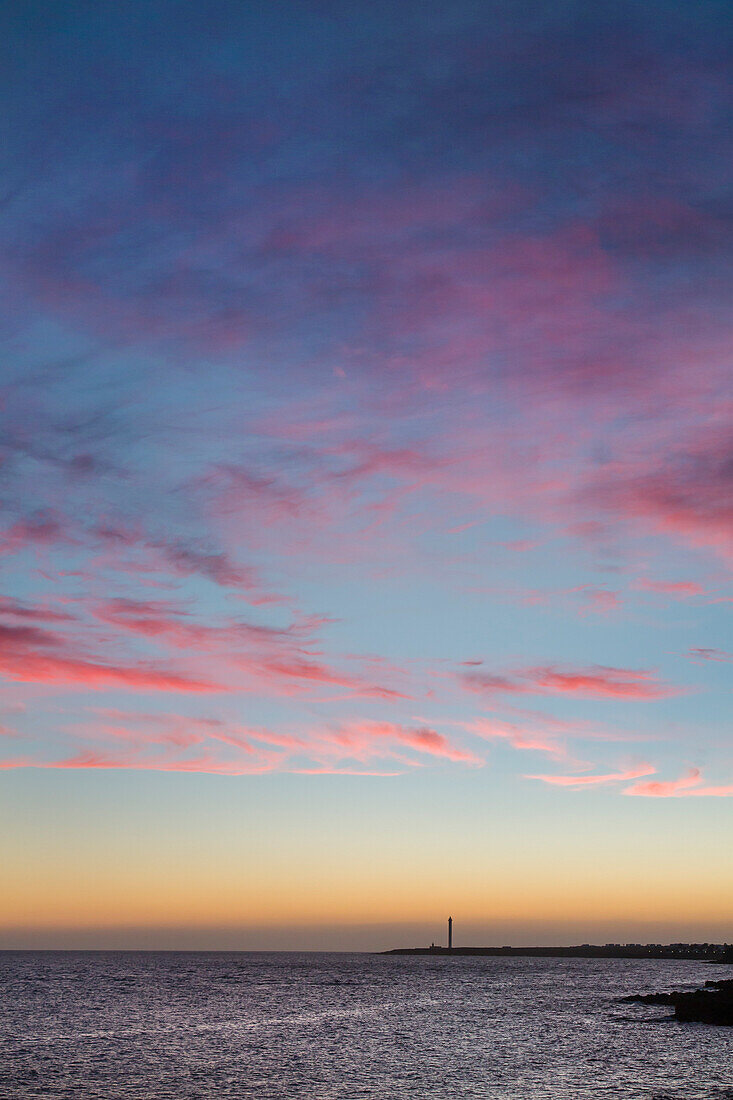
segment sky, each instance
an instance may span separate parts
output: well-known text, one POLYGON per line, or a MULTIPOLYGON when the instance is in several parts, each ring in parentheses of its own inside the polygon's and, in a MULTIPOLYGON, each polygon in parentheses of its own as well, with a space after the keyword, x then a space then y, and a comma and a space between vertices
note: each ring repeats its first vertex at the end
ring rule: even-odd
POLYGON ((733 820, 733 747, 730 731, 733 461, 730 448, 733 223, 730 5, 716 0, 587 3, 574 0, 372 0, 108 4, 29 2, 2 8, 0 224, 0 864, 0 947, 382 948, 445 940, 445 918, 454 916, 454 944, 733 940, 733 859, 724 841, 733 820))

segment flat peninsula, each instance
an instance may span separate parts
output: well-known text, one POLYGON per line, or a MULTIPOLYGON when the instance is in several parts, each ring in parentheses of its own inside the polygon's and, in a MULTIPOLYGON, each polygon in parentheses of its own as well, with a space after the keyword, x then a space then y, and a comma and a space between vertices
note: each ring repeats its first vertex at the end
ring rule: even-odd
POLYGON ((470 956, 500 956, 579 958, 665 959, 694 960, 718 963, 733 963, 733 946, 726 944, 688 944, 676 943, 667 945, 657 944, 612 944, 598 945, 586 944, 562 947, 453 947, 449 948, 432 945, 428 947, 396 948, 381 953, 387 955, 470 956))

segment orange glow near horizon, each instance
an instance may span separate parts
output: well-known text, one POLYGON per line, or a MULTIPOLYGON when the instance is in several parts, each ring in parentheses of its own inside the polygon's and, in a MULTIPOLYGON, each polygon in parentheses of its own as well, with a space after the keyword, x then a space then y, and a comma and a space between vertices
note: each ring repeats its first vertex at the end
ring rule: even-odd
POLYGON ((425 859, 403 867, 396 858, 371 867, 335 858, 320 864, 287 859, 241 865, 237 875, 231 862, 216 864, 171 862, 166 868, 149 859, 135 865, 59 863, 29 875, 20 861, 6 861, 5 887, 0 905, 0 930, 21 927, 55 930, 158 927, 201 928, 295 927, 414 924, 424 922, 426 914, 459 911, 463 926, 499 923, 507 926, 535 921, 597 924, 603 922, 721 923, 730 918, 733 908, 733 887, 729 878, 713 874, 713 856, 677 877, 669 862, 653 867, 594 861, 592 855, 576 855, 571 862, 554 866, 539 858, 519 864, 508 858, 487 860, 480 866, 470 859, 430 867, 425 859))

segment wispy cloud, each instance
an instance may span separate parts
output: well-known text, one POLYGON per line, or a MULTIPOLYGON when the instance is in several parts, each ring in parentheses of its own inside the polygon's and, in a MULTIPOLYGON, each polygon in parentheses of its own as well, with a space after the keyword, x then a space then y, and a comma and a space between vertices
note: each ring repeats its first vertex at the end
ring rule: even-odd
MULTIPOLYGON (((324 36, 320 6, 301 5, 297 35, 271 5, 235 5, 226 15, 184 1, 185 17, 163 53, 154 49, 163 16, 152 9, 143 33, 110 4, 88 36, 84 13, 70 8, 61 23, 8 27, 14 89, 7 125, 11 174, 0 233, 5 319, 13 325, 2 393, 0 568, 9 595, 0 601, 0 675, 29 705, 21 725, 44 737, 42 758, 66 766, 146 766, 358 770, 478 764, 489 741, 543 754, 571 772, 579 740, 662 738, 652 704, 686 694, 671 668, 675 653, 711 667, 731 655, 690 641, 721 638, 714 617, 731 542, 729 228, 724 118, 730 95, 720 63, 720 16, 705 2, 694 10, 628 4, 610 19, 588 3, 517 13, 461 1, 398 18, 332 19, 324 36), (86 693, 117 692, 147 715, 154 704, 135 696, 163 692, 175 720, 99 717, 96 730, 86 729, 86 693), (550 698, 585 724, 518 711, 534 697, 550 698), (594 718, 641 703, 634 728, 614 733, 594 718), (236 42, 268 44, 256 81, 236 42), (64 755, 66 737, 88 738, 88 756, 64 755), (80 51, 72 79, 60 36, 80 51), (25 64, 37 46, 44 64, 25 64)), ((701 733, 712 687, 695 685, 701 733)), ((623 780, 587 775, 579 787, 623 780)))
POLYGON ((151 662, 138 662, 134 664, 104 663, 71 653, 58 637, 36 627, 18 626, 0 626, 0 672, 9 679, 21 682, 54 684, 67 687, 78 686, 93 690, 118 687, 144 691, 209 692, 224 690, 221 685, 158 666, 151 662))
POLYGON ((557 760, 567 759, 569 754, 563 739, 557 732, 540 728, 523 727, 517 724, 497 719, 478 718, 465 724, 465 728, 482 738, 489 740, 502 740, 508 742, 514 749, 533 751, 544 753, 557 760))
MULTIPOLYGON (((564 787, 577 790, 592 787, 609 785, 656 773, 656 768, 649 764, 643 764, 623 771, 597 775, 554 775, 538 774, 525 776, 525 778, 540 780, 548 785, 564 787)), ((655 784, 647 784, 652 787, 655 784)))
POLYGON ((304 725, 294 731, 242 725, 220 717, 193 718, 178 714, 134 712, 105 707, 92 709, 83 721, 70 724, 64 729, 65 738, 82 746, 76 751, 58 758, 39 753, 6 760, 3 767, 80 768, 124 768, 241 775, 275 771, 328 774, 396 774, 382 767, 370 767, 370 762, 398 761, 402 772, 422 766, 425 759, 452 764, 480 766, 483 758, 436 730, 424 725, 357 719, 338 724, 304 725))
POLYGON ((702 772, 697 768, 691 768, 677 779, 666 781, 656 781, 635 784, 623 791, 626 795, 657 798, 700 797, 726 797, 733 796, 733 783, 725 785, 705 785, 702 772))
POLYGON ((721 662, 725 663, 733 661, 733 654, 726 651, 714 648, 704 647, 692 647, 687 651, 686 656, 697 663, 706 662, 721 662))
POLYGON ((690 581, 671 581, 657 580, 650 578, 640 578, 635 585, 638 589, 681 599, 692 597, 704 594, 705 590, 701 583, 690 581))
POLYGON ((649 670, 594 666, 585 668, 565 669, 555 666, 538 666, 515 670, 506 674, 496 674, 480 672, 461 673, 461 680, 469 691, 490 696, 501 693, 518 694, 554 694, 606 699, 651 700, 665 698, 679 693, 681 689, 659 681, 655 672, 649 670))

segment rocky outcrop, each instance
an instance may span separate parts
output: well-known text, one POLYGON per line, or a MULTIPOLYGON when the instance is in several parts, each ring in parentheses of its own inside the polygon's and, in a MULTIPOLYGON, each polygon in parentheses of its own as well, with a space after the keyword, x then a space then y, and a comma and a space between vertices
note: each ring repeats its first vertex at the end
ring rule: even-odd
POLYGON ((674 1006, 674 1018, 682 1022, 693 1022, 729 1026, 733 1026, 733 980, 706 981, 704 989, 688 992, 675 991, 668 993, 637 994, 621 998, 624 1003, 637 1002, 647 1004, 668 1004, 674 1006))
POLYGON ((700 991, 672 994, 676 1018, 681 1021, 733 1026, 733 979, 728 981, 706 982, 706 988, 700 991))
POLYGON ((636 994, 624 997, 619 999, 620 1003, 666 1004, 672 1004, 673 993, 652 993, 650 994, 636 994))

